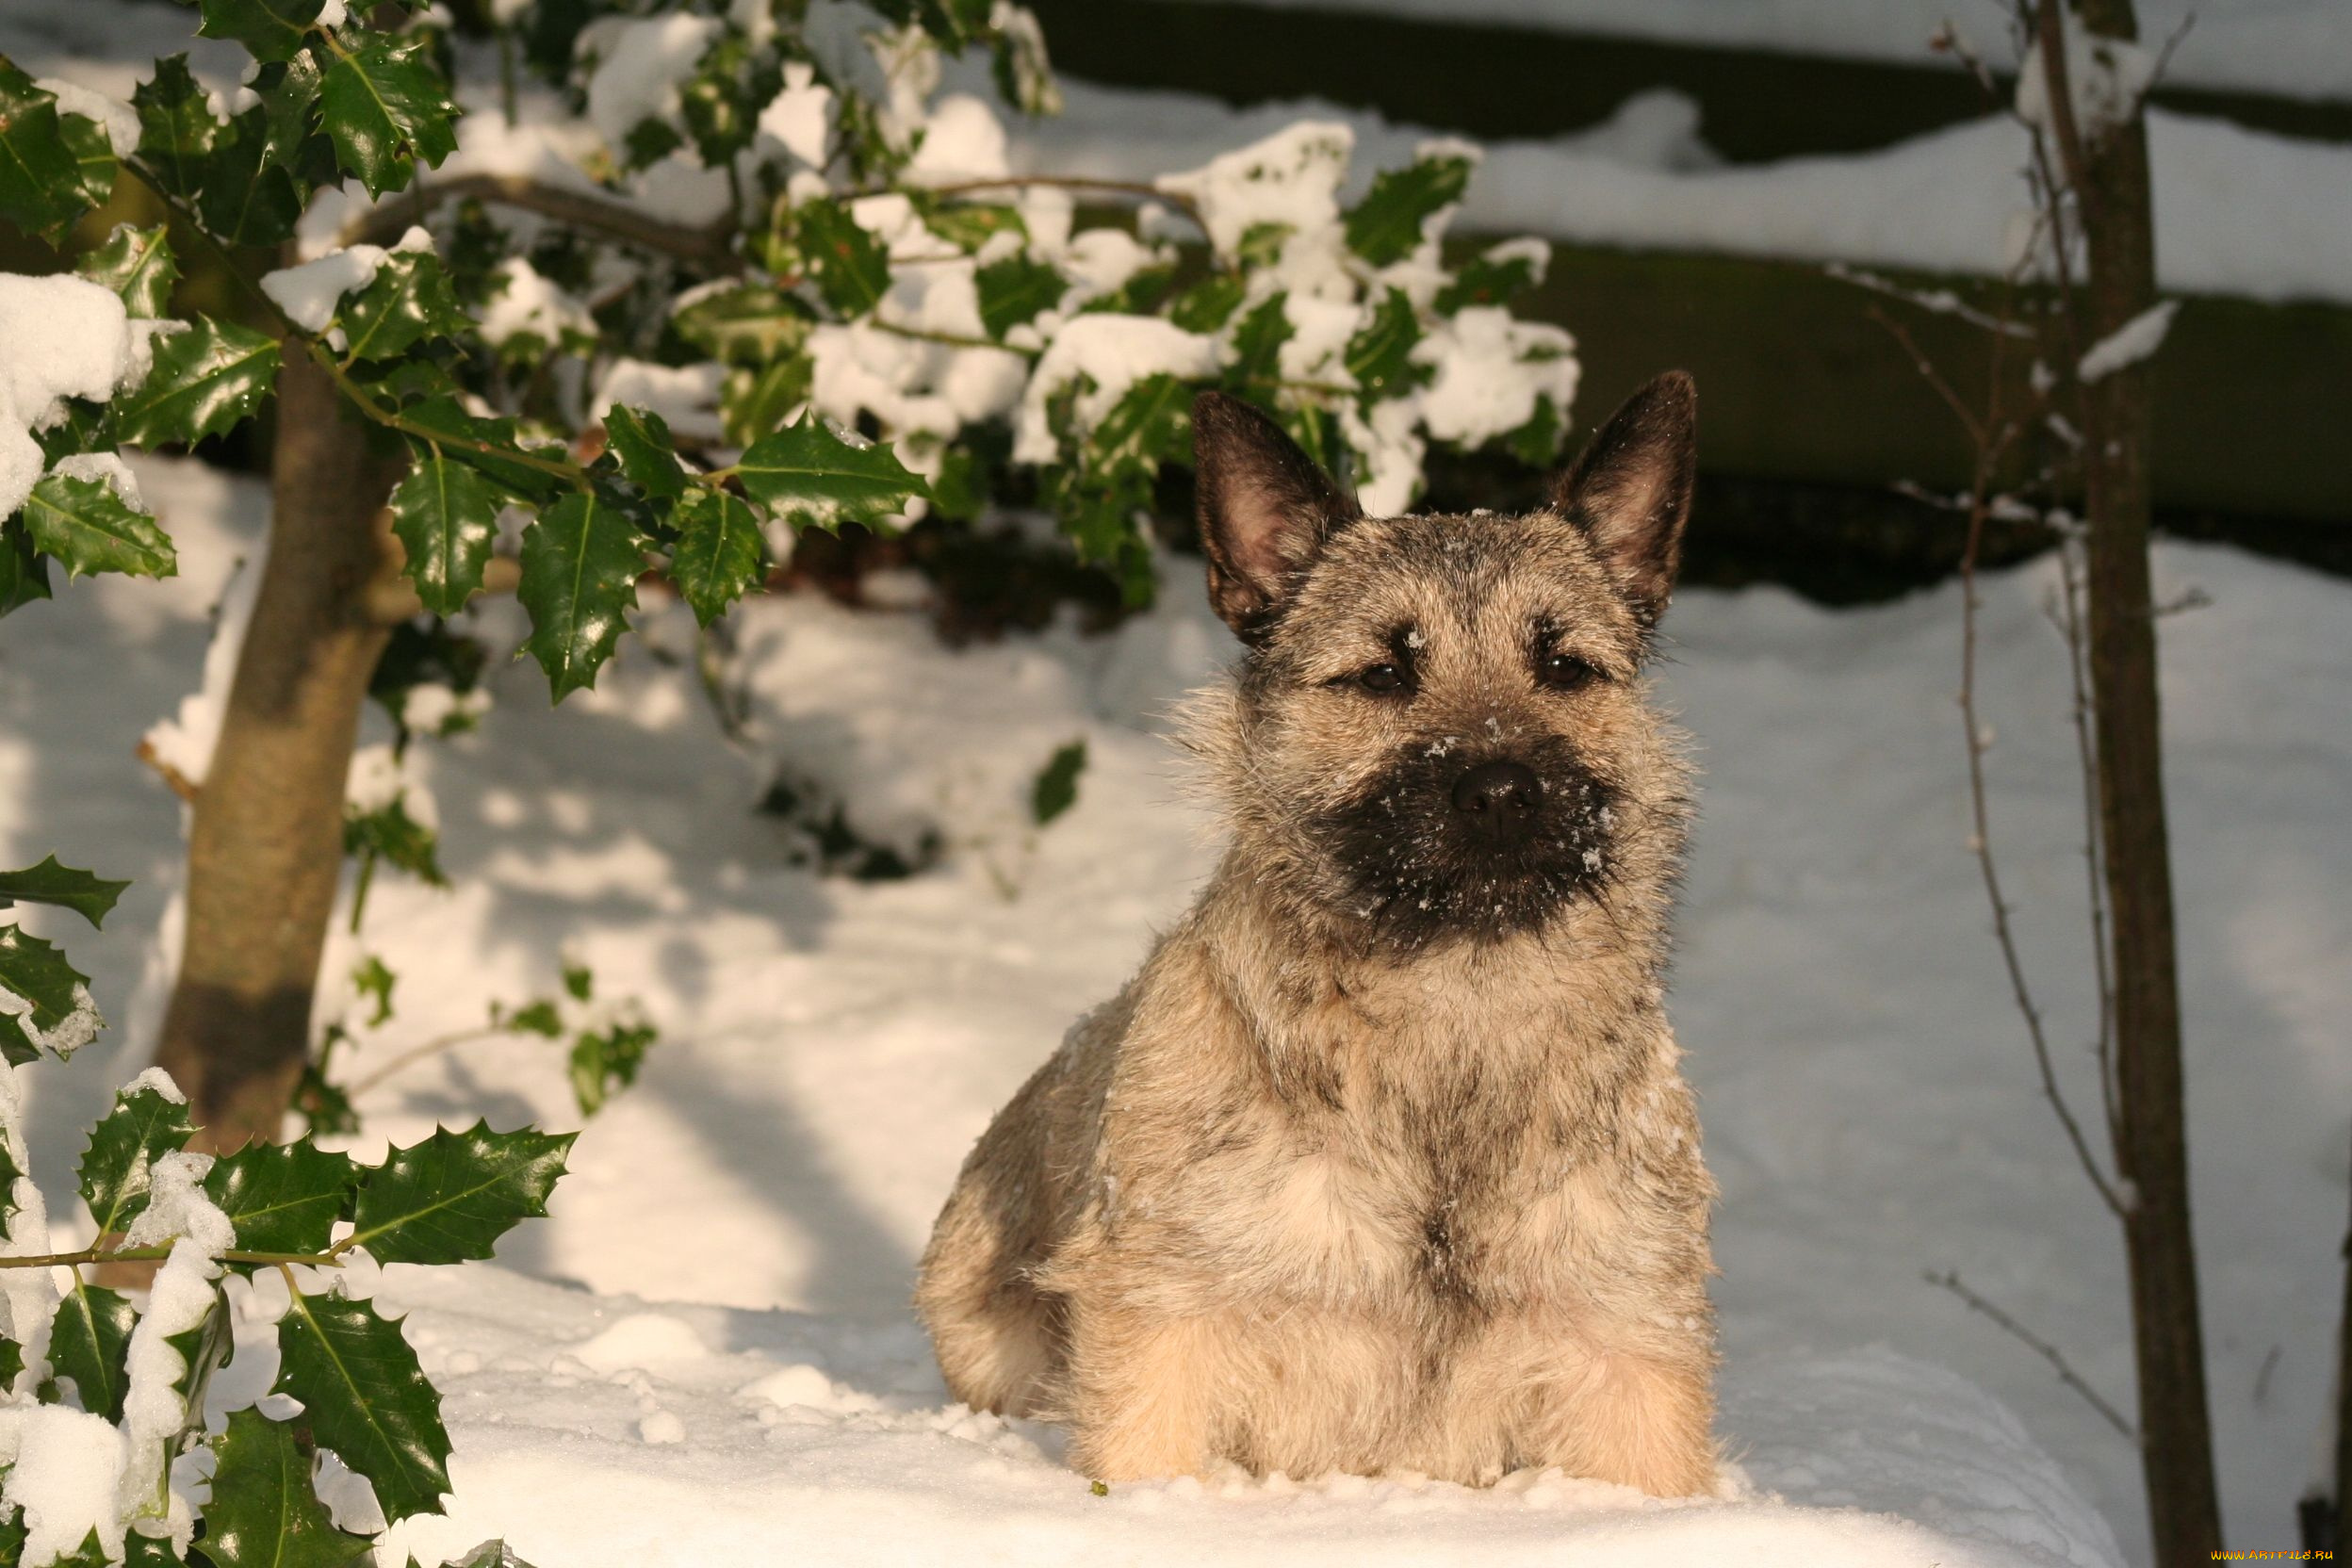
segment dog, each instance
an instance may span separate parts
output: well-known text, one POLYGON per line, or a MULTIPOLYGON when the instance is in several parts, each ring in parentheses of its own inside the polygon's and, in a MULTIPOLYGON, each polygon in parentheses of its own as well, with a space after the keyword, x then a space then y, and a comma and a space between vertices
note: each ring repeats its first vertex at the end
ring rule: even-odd
POLYGON ((1690 816, 1683 739, 1652 708, 1643 672, 1676 569, 1694 473, 1695 389, 1680 372, 1643 386, 1603 426, 1533 514, 1366 517, 1269 417, 1229 395, 1202 393, 1192 410, 1199 513, 1213 606, 1247 646, 1231 681, 1192 698, 1183 725, 1231 840, 1200 898, 1117 997, 1085 1018, 989 1126, 963 1168, 922 1263, 916 1302, 952 1394, 972 1408, 1066 1423, 1073 1466, 1104 1483, 1208 1473, 1230 1462, 1260 1475, 1410 1472, 1481 1486, 1518 1467, 1549 1466, 1668 1496, 1715 1486, 1707 1169, 1662 998, 1671 907, 1690 816))

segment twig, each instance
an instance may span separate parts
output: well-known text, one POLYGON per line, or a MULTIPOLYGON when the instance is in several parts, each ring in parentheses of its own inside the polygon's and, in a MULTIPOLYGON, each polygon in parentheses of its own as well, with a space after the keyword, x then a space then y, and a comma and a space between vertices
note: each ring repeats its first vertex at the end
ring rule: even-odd
POLYGON ((348 1086, 344 1092, 348 1098, 355 1099, 379 1086, 384 1081, 418 1062, 466 1043, 500 1035, 513 1035, 526 1032, 500 1024, 494 1023, 453 1032, 424 1042, 402 1053, 383 1066, 348 1086))
POLYGON ((1192 199, 1162 189, 1149 183, 1072 176, 1033 175, 957 182, 926 188, 931 195, 944 197, 974 194, 985 190, 1028 188, 1060 188, 1074 191, 1125 196, 1141 201, 1158 202, 1184 213, 1204 234, 1208 232, 1206 220, 1192 199))
POLYGON ((2088 887, 2088 904, 2098 998, 2098 1030, 2095 1044, 2104 1115, 2112 1142, 2120 1136, 2121 1122, 2114 1068, 2114 987, 2110 971, 2096 753, 2092 731, 2093 707, 2086 668, 2086 641, 2082 622, 2081 589, 2074 564, 2072 541, 2063 541, 2059 551, 2063 612, 2061 629, 2066 645, 2073 696, 2072 714, 2083 793, 2084 852, 2088 887))
POLYGON ((1923 289, 1907 286, 1875 272, 1840 262, 1831 262, 1822 269, 1826 277, 1913 304, 1931 313, 1949 316, 1984 330, 2020 338, 2034 337, 2034 329, 2017 321, 1972 307, 1952 289, 1923 289))
POLYGON ((346 226, 337 237, 338 246, 357 243, 390 244, 433 207, 453 201, 477 198, 538 214, 568 227, 594 232, 719 272, 741 272, 746 265, 731 245, 738 226, 730 221, 703 226, 681 225, 658 220, 621 201, 544 183, 521 175, 486 172, 458 175, 428 185, 421 179, 403 200, 380 207, 346 226))
POLYGON ((1927 1282, 1949 1291, 2046 1360, 2055 1369, 2060 1380, 2085 1399, 2118 1433, 2136 1445, 2141 1440, 2136 1428, 2082 1378, 2055 1347, 2030 1331, 2001 1309, 1964 1284, 1955 1271, 1926 1270, 1923 1276, 1927 1282))
MULTIPOLYGON (((167 1259, 172 1250, 169 1244, 136 1248, 104 1248, 96 1246, 74 1251, 30 1255, 0 1256, 0 1268, 37 1267, 70 1267, 118 1263, 158 1262, 167 1259)), ((341 1253, 348 1250, 349 1243, 338 1243, 322 1254, 273 1252, 232 1250, 214 1255, 220 1260, 233 1263, 285 1266, 296 1264, 322 1267, 342 1267, 341 1253)))
POLYGON ((201 787, 175 765, 162 758, 151 741, 142 739, 134 750, 136 759, 155 772, 170 790, 183 801, 194 805, 199 797, 201 787))

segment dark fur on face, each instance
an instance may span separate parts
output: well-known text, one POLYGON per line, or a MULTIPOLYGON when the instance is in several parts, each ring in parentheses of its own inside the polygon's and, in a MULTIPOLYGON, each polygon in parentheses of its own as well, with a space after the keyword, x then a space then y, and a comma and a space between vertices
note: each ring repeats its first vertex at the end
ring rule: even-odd
POLYGON ((1680 849, 1684 771, 1671 733, 1647 708, 1642 675, 1653 627, 1669 593, 1690 489, 1694 407, 1687 377, 1660 377, 1600 430, 1537 514, 1368 519, 1268 421, 1246 405, 1210 394, 1195 413, 1213 602, 1250 647, 1228 708, 1196 728, 1255 875, 1298 913, 1353 945, 1398 952, 1547 933, 1581 904, 1613 920, 1616 898, 1660 905, 1680 849))

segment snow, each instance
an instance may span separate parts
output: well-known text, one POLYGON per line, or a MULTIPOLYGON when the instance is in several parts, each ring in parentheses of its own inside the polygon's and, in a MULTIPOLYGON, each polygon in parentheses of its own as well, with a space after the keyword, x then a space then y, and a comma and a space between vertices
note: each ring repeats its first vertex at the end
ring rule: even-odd
POLYGON ((938 100, 928 116, 923 139, 907 168, 907 177, 917 184, 935 185, 1000 178, 1008 172, 1006 132, 995 109, 988 103, 970 93, 950 93, 938 100))
POLYGON ((831 88, 815 83, 812 64, 794 60, 785 65, 782 89, 759 115, 758 130, 810 169, 823 170, 830 160, 830 139, 835 103, 831 88))
POLYGON ((2180 302, 2164 301, 2134 317, 2085 351, 2077 368, 2078 378, 2085 384, 2094 383, 2121 369, 2152 357, 2161 347, 2180 302))
POLYGON ((324 333, 346 293, 368 287, 389 254, 384 248, 362 244, 337 250, 289 268, 270 271, 261 278, 262 289, 296 325, 313 334, 324 333))
POLYGON ((567 332, 595 336, 596 326, 585 304, 537 271, 526 258, 515 256, 503 261, 496 271, 497 290, 479 317, 483 339, 495 346, 502 346, 519 335, 531 334, 548 346, 559 344, 567 332))
POLYGON ((690 439, 715 440, 723 433, 717 404, 723 382, 723 368, 714 363, 672 367, 623 356, 611 362, 591 400, 590 418, 599 422, 614 405, 648 410, 662 416, 675 435, 690 439))
MULTIPOLYGON (((0 1269, 0 1331, 23 1348, 24 1364, 11 1385, 0 1386, 0 1413, 29 1396, 48 1373, 47 1349, 58 1290, 48 1269, 22 1267, 0 1269)), ((31 1174, 21 1174, 0 1197, 0 1256, 40 1255, 52 1250, 44 1195, 31 1174)), ((26 1081, 21 1069, 0 1061, 0 1146, 19 1172, 31 1172, 24 1124, 26 1081)))
MULTIPOLYGON (((187 1497, 168 1482, 173 1446, 187 1425, 188 1400, 174 1386, 188 1373, 187 1359, 168 1340, 198 1328, 214 1306, 220 1266, 213 1257, 235 1241, 220 1210, 205 1202, 206 1217, 176 1192, 180 1235, 155 1276, 126 1350, 127 1391, 122 1423, 123 1459, 116 1502, 119 1518, 149 1527, 143 1533, 170 1534, 178 1552, 186 1553, 195 1516, 187 1497)), ((173 1161, 202 1161, 194 1168, 199 1181, 211 1157, 175 1154, 156 1163, 158 1201, 167 1167, 173 1161)), ((153 1206, 135 1220, 129 1245, 151 1245, 139 1235, 155 1211, 153 1206)))
MULTIPOLYGON (((2138 42, 2092 35, 2071 9, 2061 7, 2060 15, 2071 120, 2076 131, 2087 144, 2095 145, 2115 128, 2126 122, 2156 78, 2158 56, 2138 42)), ((2055 136, 2057 120, 2050 112, 2048 74, 2038 35, 2020 61, 2015 97, 2016 115, 2025 123, 2055 136)))
POLYGON ((145 510, 135 474, 117 452, 88 452, 66 455, 50 466, 50 473, 86 481, 104 481, 125 505, 136 511, 145 510))
POLYGON ((1048 419, 1047 405, 1056 392, 1084 377, 1093 384, 1076 399, 1075 413, 1082 427, 1090 428, 1105 416, 1135 381, 1165 371, 1189 380, 1214 376, 1217 367, 1215 339, 1182 330, 1164 318, 1105 312, 1081 315, 1056 333, 1033 369, 1020 403, 1013 457, 1018 463, 1052 462, 1059 449, 1048 419))
POLYGON ((625 150, 630 133, 645 120, 678 122, 682 106, 679 88, 722 29, 718 19, 679 12, 643 20, 606 18, 582 30, 579 44, 580 52, 598 61, 587 83, 587 117, 617 157, 625 150))
POLYGON ((1433 380, 1417 400, 1431 436, 1469 447, 1478 446, 1524 426, 1534 414, 1538 397, 1548 395, 1562 412, 1572 405, 1579 370, 1569 334, 1546 323, 1518 320, 1501 307, 1465 307, 1423 338, 1413 352, 1415 362, 1436 367, 1433 380))
POLYGON ((23 1568, 42 1568, 79 1547, 94 1528, 109 1556, 121 1557, 124 1532, 116 1502, 116 1489, 124 1467, 124 1435, 104 1417, 59 1406, 18 1405, 0 1408, 0 1505, 20 1507, 26 1532, 19 1560, 23 1568))
POLYGON ((60 77, 44 77, 35 80, 35 87, 55 96, 58 112, 82 116, 96 122, 106 131, 110 148, 118 158, 130 156, 136 152, 140 139, 140 124, 137 110, 121 100, 60 77))
MULTIPOLYGON (((1167 708, 1233 655, 1186 564, 1170 562, 1166 606, 1099 640, 1061 629, 948 654, 915 613, 852 612, 812 596, 751 601, 736 622, 749 739, 726 742, 697 694, 691 614, 645 588, 645 632, 590 691, 550 712, 509 601, 478 609, 496 701, 475 732, 410 748, 442 814, 449 893, 378 874, 362 938, 332 937, 320 1017, 362 950, 400 974, 399 1019, 361 1039, 350 1073, 556 985, 567 943, 596 969, 598 998, 638 997, 662 1033, 641 1079, 589 1123, 547 1219, 517 1230, 494 1267, 384 1273, 385 1310, 406 1310, 450 1413, 460 1511, 434 1547, 506 1534, 531 1561, 733 1560, 747 1542, 799 1544, 819 1562, 1237 1554, 1245 1527, 1289 1554, 1466 1555, 1634 1551, 1645 1532, 1700 1529, 1527 1478, 1524 1494, 1152 1489, 1094 1499, 1056 1463, 1051 1428, 997 1429, 951 1412, 905 1307, 914 1257, 969 1142, 1079 1011, 1111 993, 1210 865, 1202 819, 1163 735, 1167 708), (841 802, 861 835, 911 849, 930 828, 950 841, 940 868, 891 884, 823 879, 791 862, 794 834, 749 808, 780 773, 841 802), (1057 747, 1086 739, 1077 806, 1041 833, 1027 819, 1029 784, 1057 747)), ((1671 999, 1723 1196, 1716 1225, 1726 1442, 1766 1502, 1706 1505, 1826 1560, 1825 1534, 1891 1511, 1932 1533, 1943 1560, 2109 1565, 2145 1554, 2136 1454, 2028 1352, 1919 1276, 1949 1267, 2049 1339, 2127 1410, 2132 1376, 2118 1241, 2050 1119, 1988 938, 1968 833, 1956 715, 1957 591, 1949 586, 1887 606, 1830 612, 1772 589, 1684 592, 1667 618, 1663 695, 1700 739, 1706 773, 1671 999)), ((2293 1492, 2329 1396, 2352 1068, 2340 1048, 2352 933, 2352 737, 2328 720, 2352 676, 2352 589, 2220 548, 2165 545, 2156 554, 2160 599, 2201 585, 2214 602, 2162 622, 2192 1124, 2221 1471, 2233 1539, 2291 1542, 2293 1492)), ((70 1174, 83 1130, 155 1036, 179 882, 180 805, 126 759, 140 731, 196 684, 214 596, 256 537, 267 492, 175 461, 133 464, 183 552, 180 579, 96 581, 25 611, 0 690, 0 864, 57 852, 138 879, 102 933, 51 923, 123 1026, 72 1065, 17 1075, 39 1098, 25 1124, 64 1245, 80 1233, 70 1174)), ((2085 1056, 2079 808, 2064 661, 2040 610, 2055 576, 2047 563, 1984 580, 1995 841, 2076 1104, 2096 1103, 2085 1056)), ((361 1098, 367 1155, 450 1121, 578 1126, 560 1047, 503 1039, 459 1048, 361 1098)), ((275 1362, 248 1337, 217 1396, 267 1387, 275 1362)), ((1750 1560, 1710 1540, 1681 1560, 1750 1560)))
POLYGON ((64 417, 66 398, 106 400, 142 369, 122 300, 110 290, 90 281, 67 275, 34 277, 0 272, 0 517, 17 512, 41 476, 45 464, 32 433, 47 429, 64 417))

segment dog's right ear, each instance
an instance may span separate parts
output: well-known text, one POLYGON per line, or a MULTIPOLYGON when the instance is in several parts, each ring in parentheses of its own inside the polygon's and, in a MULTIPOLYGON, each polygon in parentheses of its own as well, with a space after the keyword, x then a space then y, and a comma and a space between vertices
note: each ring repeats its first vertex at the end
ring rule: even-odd
POLYGON ((1208 563, 1208 593, 1218 614, 1246 643, 1259 642, 1270 618, 1337 529, 1359 515, 1354 503, 1273 421, 1254 407, 1232 396, 1211 390, 1197 397, 1192 411, 1198 522, 1208 563))

